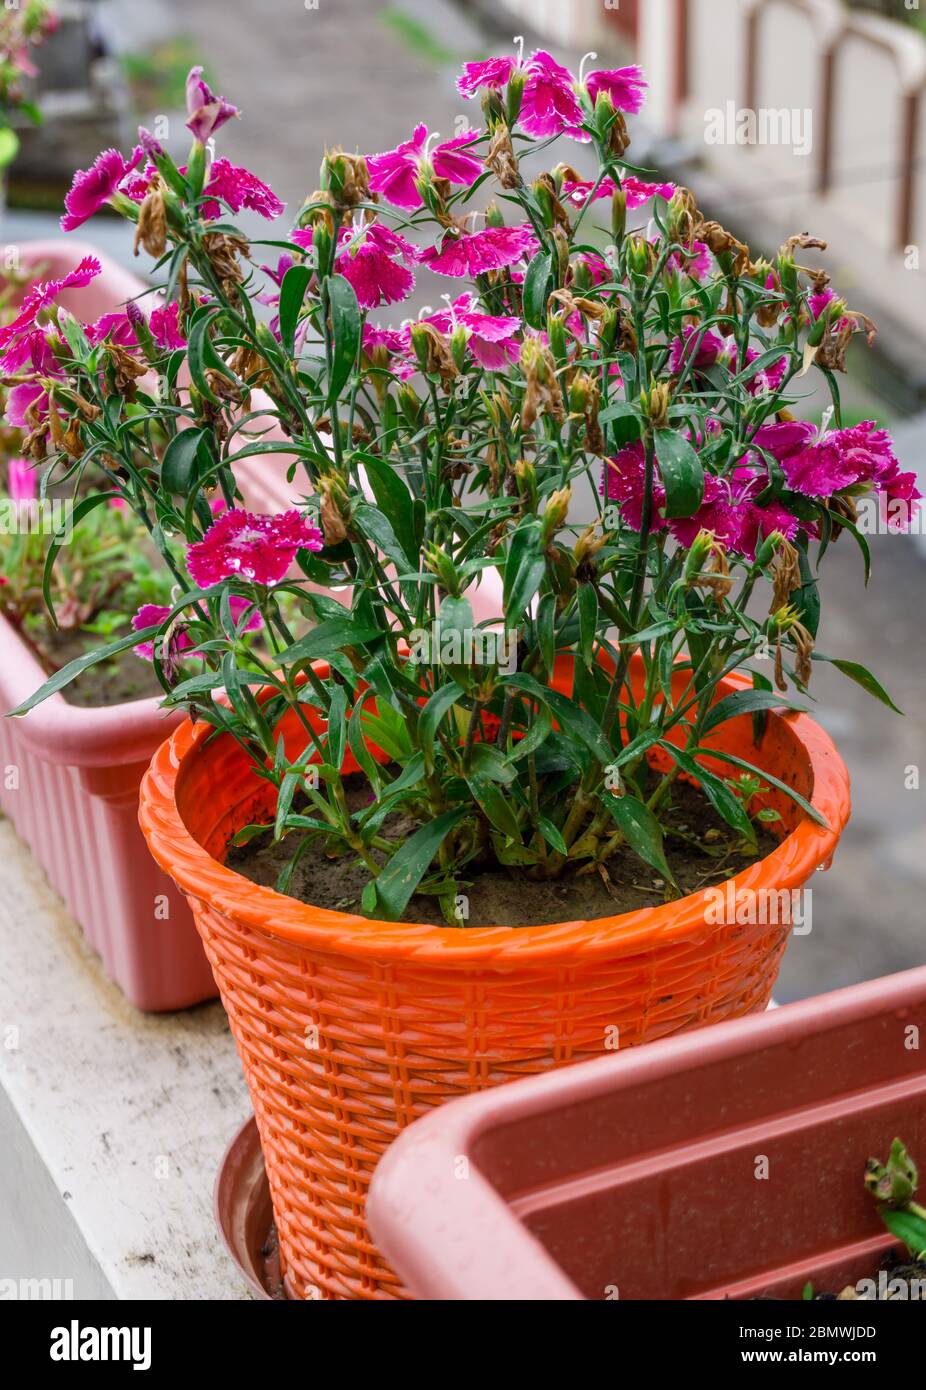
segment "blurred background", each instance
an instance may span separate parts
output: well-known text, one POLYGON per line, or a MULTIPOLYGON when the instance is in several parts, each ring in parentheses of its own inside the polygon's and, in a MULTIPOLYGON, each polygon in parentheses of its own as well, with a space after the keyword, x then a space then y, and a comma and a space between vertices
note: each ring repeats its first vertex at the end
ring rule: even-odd
MULTIPOLYGON (((846 424, 874 417, 893 431, 903 465, 918 471, 926 494, 926 243, 926 15, 901 0, 507 0, 268 0, 252 6, 204 0, 58 0, 56 28, 29 54, 34 68, 15 76, 44 119, 14 118, 19 147, 6 168, 0 249, 57 233, 62 201, 75 167, 87 167, 103 147, 131 148, 138 123, 148 125, 178 155, 185 153, 184 84, 188 68, 201 62, 212 85, 240 107, 245 118, 222 131, 220 152, 253 169, 286 201, 291 215, 317 186, 319 163, 326 145, 366 153, 393 148, 421 121, 449 138, 480 112, 457 95, 454 79, 462 61, 510 50, 514 34, 576 68, 583 53, 595 50, 600 68, 638 61, 653 86, 642 117, 632 121, 632 160, 693 187, 703 208, 760 253, 773 254, 790 233, 806 231, 829 241, 825 263, 839 292, 878 323, 876 347, 853 346, 844 397, 846 424)), ((854 815, 833 867, 813 883, 812 932, 791 942, 777 996, 784 1002, 926 961, 926 658, 918 614, 926 599, 926 517, 911 535, 870 535, 874 574, 866 591, 859 552, 847 537, 825 557, 820 650, 869 666, 906 714, 901 719, 825 665, 814 675, 819 718, 836 740, 853 776, 854 815)), ((85 239, 135 269, 127 224, 101 215, 84 229, 85 239)), ((800 413, 818 421, 829 400, 809 389, 800 413)), ((584 150, 567 141, 552 156, 582 166, 584 150)))

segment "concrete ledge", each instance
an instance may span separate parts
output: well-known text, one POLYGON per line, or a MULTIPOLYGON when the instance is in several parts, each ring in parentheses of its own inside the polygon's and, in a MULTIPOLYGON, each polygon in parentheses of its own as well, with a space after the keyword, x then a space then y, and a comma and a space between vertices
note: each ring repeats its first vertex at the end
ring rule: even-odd
POLYGON ((10 825, 0 822, 0 1212, 0 1298, 38 1296, 23 1280, 58 1280, 57 1296, 91 1299, 247 1299, 251 1296, 221 1243, 212 1214, 212 1187, 223 1149, 250 1110, 238 1060, 221 1005, 215 1002, 179 1014, 154 1016, 138 1014, 103 975, 100 964, 10 825))

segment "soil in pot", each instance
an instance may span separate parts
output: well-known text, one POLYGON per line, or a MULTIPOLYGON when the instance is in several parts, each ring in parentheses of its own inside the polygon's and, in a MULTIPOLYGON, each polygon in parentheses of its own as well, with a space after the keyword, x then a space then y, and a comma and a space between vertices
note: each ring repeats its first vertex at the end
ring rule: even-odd
MULTIPOLYGON (((470 884, 460 882, 469 902, 468 927, 541 925, 609 917, 664 903, 667 885, 632 852, 622 847, 605 864, 606 877, 596 872, 574 874, 556 882, 533 880, 524 868, 475 870, 470 884)), ((770 854, 779 842, 761 823, 757 824, 757 848, 743 849, 741 841, 694 786, 679 781, 674 788, 671 808, 663 823, 681 896, 704 891, 770 854)), ((331 859, 319 850, 302 856, 286 889, 288 895, 317 907, 362 915, 361 894, 370 871, 348 854, 331 859)), ((255 884, 273 888, 292 856, 293 844, 282 841, 275 843, 269 830, 243 845, 230 848, 225 864, 255 884)), ((434 896, 415 894, 401 920, 421 924, 440 923, 440 908, 434 896)), ((362 774, 344 779, 348 803, 352 811, 368 804, 373 793, 362 774)), ((388 838, 403 839, 418 827, 402 816, 385 821, 381 833, 388 838)))
MULTIPOLYGON (((152 697, 163 697, 163 690, 152 663, 142 660, 130 649, 89 669, 64 688, 62 693, 69 704, 83 708, 109 706, 152 697)), ((38 657, 47 674, 52 674, 70 662, 99 646, 101 640, 97 635, 79 630, 52 634, 38 644, 38 657)))
POLYGON ((814 1291, 812 1285, 807 1286, 804 1296, 805 1300, 826 1302, 835 1301, 913 1301, 926 1302, 926 1262, 913 1260, 902 1248, 887 1250, 869 1281, 875 1285, 875 1293, 858 1292, 856 1286, 850 1285, 838 1293, 814 1291))

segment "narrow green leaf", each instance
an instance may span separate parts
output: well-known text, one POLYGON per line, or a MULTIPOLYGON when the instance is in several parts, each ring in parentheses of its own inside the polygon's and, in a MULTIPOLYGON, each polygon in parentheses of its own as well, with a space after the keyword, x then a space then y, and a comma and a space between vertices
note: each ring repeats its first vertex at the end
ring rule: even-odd
POLYGON ((304 303, 307 288, 315 272, 311 266, 304 264, 294 264, 285 273, 281 286, 279 302, 279 327, 281 342, 288 355, 293 356, 295 349, 295 337, 300 313, 304 303))
POLYGON ((718 777, 699 764, 694 757, 664 741, 661 746, 667 749, 680 768, 695 780, 712 806, 725 821, 751 844, 755 845, 757 837, 756 830, 740 798, 718 777))
POLYGON ((537 253, 529 264, 523 286, 523 311, 526 322, 535 329, 542 330, 546 325, 547 305, 552 286, 552 253, 537 253))
POLYGON ((776 692, 753 689, 738 691, 724 698, 711 708, 702 725, 702 734, 706 734, 729 720, 748 713, 785 708, 806 712, 807 705, 794 702, 776 692))
POLYGON ((828 662, 896 713, 900 714, 904 713, 893 701, 871 672, 861 664, 856 662, 828 657, 817 651, 813 652, 813 660, 828 662))
POLYGON ((330 401, 336 399, 355 367, 360 346, 362 319, 359 303, 352 285, 342 276, 335 275, 328 278, 325 282, 333 342, 329 396, 330 401))
POLYGON ((662 829, 656 817, 645 804, 630 794, 619 796, 606 791, 601 794, 601 801, 611 815, 631 849, 648 865, 675 887, 676 882, 665 856, 662 829))
POLYGON ((465 807, 456 807, 423 826, 405 841, 376 879, 376 900, 378 908, 388 920, 398 920, 401 916, 447 835, 470 811, 465 807))
POLYGON ((665 514, 667 518, 684 518, 692 516, 698 509, 703 498, 704 488, 704 477, 702 465, 691 443, 675 430, 657 430, 655 439, 657 459, 666 495, 665 514))

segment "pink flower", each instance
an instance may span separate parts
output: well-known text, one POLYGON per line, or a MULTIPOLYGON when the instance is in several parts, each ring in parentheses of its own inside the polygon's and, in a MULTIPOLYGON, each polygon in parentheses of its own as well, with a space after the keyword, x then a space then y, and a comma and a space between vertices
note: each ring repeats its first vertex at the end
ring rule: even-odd
POLYGON ((729 549, 753 560, 759 542, 776 530, 791 540, 801 526, 799 520, 776 502, 760 506, 754 500, 768 484, 768 473, 762 466, 738 465, 728 477, 721 478, 708 474, 705 478, 704 498, 698 511, 690 518, 673 519, 668 526, 676 541, 689 548, 700 530, 710 530, 729 549))
POLYGON ((811 423, 804 421, 773 422, 762 426, 755 434, 752 441, 758 448, 766 450, 781 463, 803 450, 816 435, 816 429, 811 423))
POLYGON ((227 159, 216 159, 210 167, 208 181, 204 189, 204 198, 209 200, 201 205, 202 216, 210 220, 219 217, 223 211, 219 199, 229 206, 233 213, 238 213, 244 208, 255 211, 268 220, 273 220, 284 212, 285 206, 266 184, 245 168, 232 165, 227 159))
MULTIPOLYGON (((619 505, 622 519, 633 529, 639 531, 641 527, 645 485, 645 455, 642 441, 636 441, 605 462, 602 477, 602 492, 606 499, 619 505)), ((665 504, 665 491, 659 479, 654 479, 651 527, 653 531, 665 529, 666 522, 660 513, 665 504)))
POLYGON ((382 194, 393 205, 412 210, 420 208, 424 202, 418 188, 418 181, 432 173, 454 184, 469 185, 485 171, 482 161, 464 148, 476 137, 477 131, 467 131, 454 139, 436 146, 428 153, 428 130, 423 123, 416 127, 412 138, 391 151, 367 157, 371 189, 382 194))
POLYGON ((47 415, 48 405, 48 397, 45 388, 37 382, 19 383, 7 392, 5 419, 11 427, 26 430, 33 428, 30 413, 40 417, 47 415))
POLYGON ((85 325, 84 330, 88 340, 93 346, 108 340, 120 346, 127 347, 137 347, 136 334, 126 313, 118 311, 104 315, 92 325, 85 325))
POLYGON ((66 288, 84 287, 101 273, 101 264, 94 256, 87 256, 81 260, 77 267, 59 280, 34 283, 23 301, 19 314, 10 324, 0 328, 0 348, 4 347, 25 331, 33 329, 38 315, 51 306, 60 292, 66 288))
MULTIPOLYGON (((239 631, 248 632, 260 629, 263 623, 260 613, 247 598, 239 595, 229 595, 229 609, 237 628, 244 613, 250 611, 249 619, 239 631)), ((172 610, 168 607, 152 604, 146 604, 141 606, 132 619, 133 631, 143 631, 150 627, 163 625, 172 610)), ((185 629, 178 626, 171 637, 171 656, 175 658, 181 653, 193 649, 193 642, 185 629)), ((134 649, 135 654, 147 660, 153 660, 155 643, 154 639, 137 645, 134 649)))
POLYGON ((638 114, 643 106, 648 85, 639 66, 633 65, 614 70, 601 70, 591 72, 584 81, 593 105, 602 91, 608 94, 616 110, 632 114, 638 114))
POLYGON ((575 93, 572 74, 553 59, 549 53, 540 50, 533 53, 527 62, 511 57, 494 57, 482 62, 466 63, 456 88, 463 97, 471 100, 483 87, 498 91, 508 83, 515 72, 523 73, 525 82, 519 120, 523 129, 531 135, 543 137, 564 133, 579 134, 584 115, 575 93))
POLYGON ((684 367, 693 361, 694 370, 702 370, 713 365, 721 359, 724 354, 729 352, 730 343, 708 328, 705 332, 690 325, 686 325, 682 331, 682 336, 675 339, 672 343, 669 362, 669 369, 673 375, 681 373, 684 367))
POLYGON ((37 494, 37 481, 36 474, 27 459, 15 457, 8 460, 7 471, 7 486, 10 499, 16 503, 35 500, 37 494))
POLYGON ((704 281, 711 273, 711 259, 709 249, 705 243, 696 240, 691 243, 686 253, 680 252, 673 253, 669 259, 668 265, 680 273, 686 274, 699 281, 704 281))
POLYGON ((140 162, 143 152, 138 148, 128 162, 117 149, 103 151, 88 170, 79 170, 75 172, 71 188, 64 200, 66 212, 60 223, 63 231, 70 232, 84 223, 113 197, 122 181, 140 162))
POLYGON ((585 116, 575 94, 572 74, 553 59, 549 53, 539 50, 533 54, 526 67, 527 77, 519 117, 520 124, 527 133, 540 139, 563 133, 584 137, 580 129, 585 116))
POLYGON ((230 119, 239 115, 239 110, 221 97, 216 97, 202 78, 203 66, 195 66, 189 73, 186 85, 186 102, 189 119, 186 124, 196 140, 204 144, 230 119))
POLYGON ((513 227, 487 228, 480 232, 445 240, 441 249, 431 248, 424 253, 422 259, 433 271, 452 277, 475 276, 514 264, 537 251, 540 245, 528 223, 513 227))
MULTIPOLYGON (((433 325, 439 332, 450 335, 458 326, 465 331, 468 347, 475 360, 487 370, 504 370, 509 363, 517 361, 520 353, 520 344, 513 339, 521 328, 521 320, 516 317, 487 315, 479 311, 471 295, 463 294, 445 311, 440 311, 422 320, 433 325)), ((410 346, 410 327, 404 331, 410 346)))
POLYGON ((285 577, 299 549, 321 550, 323 545, 320 531, 296 509, 275 515, 257 515, 238 509, 230 509, 222 514, 206 532, 202 540, 189 546, 187 552, 188 568, 196 583, 205 588, 233 576, 268 585, 276 584, 285 577))
POLYGON ((502 56, 491 58, 481 62, 469 62, 464 65, 463 72, 457 81, 457 89, 460 95, 471 100, 482 87, 498 90, 506 86, 512 74, 521 65, 514 57, 502 56))
MULTIPOLYGON (((374 223, 343 228, 339 235, 339 254, 335 262, 336 268, 352 285, 362 308, 375 308, 382 304, 397 303, 409 296, 416 280, 407 266, 417 264, 421 257, 419 248, 381 223, 374 223)), ((296 232, 290 238, 300 244, 297 238, 304 234, 296 232)))
POLYGON ((161 349, 170 351, 181 349, 186 346, 186 341, 179 329, 179 317, 180 305, 176 301, 168 305, 154 309, 151 314, 148 326, 154 340, 161 349))
POLYGON ((416 365, 410 355, 410 329, 396 330, 369 323, 364 324, 363 349, 367 356, 374 362, 379 358, 379 365, 382 365, 382 357, 385 356, 385 368, 405 380, 416 373, 416 365))
MULTIPOLYGON (((632 175, 627 175, 621 182, 622 191, 626 194, 628 209, 635 210, 654 197, 658 196, 669 201, 674 195, 676 187, 672 182, 654 183, 642 180, 632 175)), ((595 180, 585 180, 563 182, 562 197, 577 207, 584 207, 591 196, 593 202, 612 197, 617 190, 617 185, 611 177, 605 177, 595 188, 595 180)))

